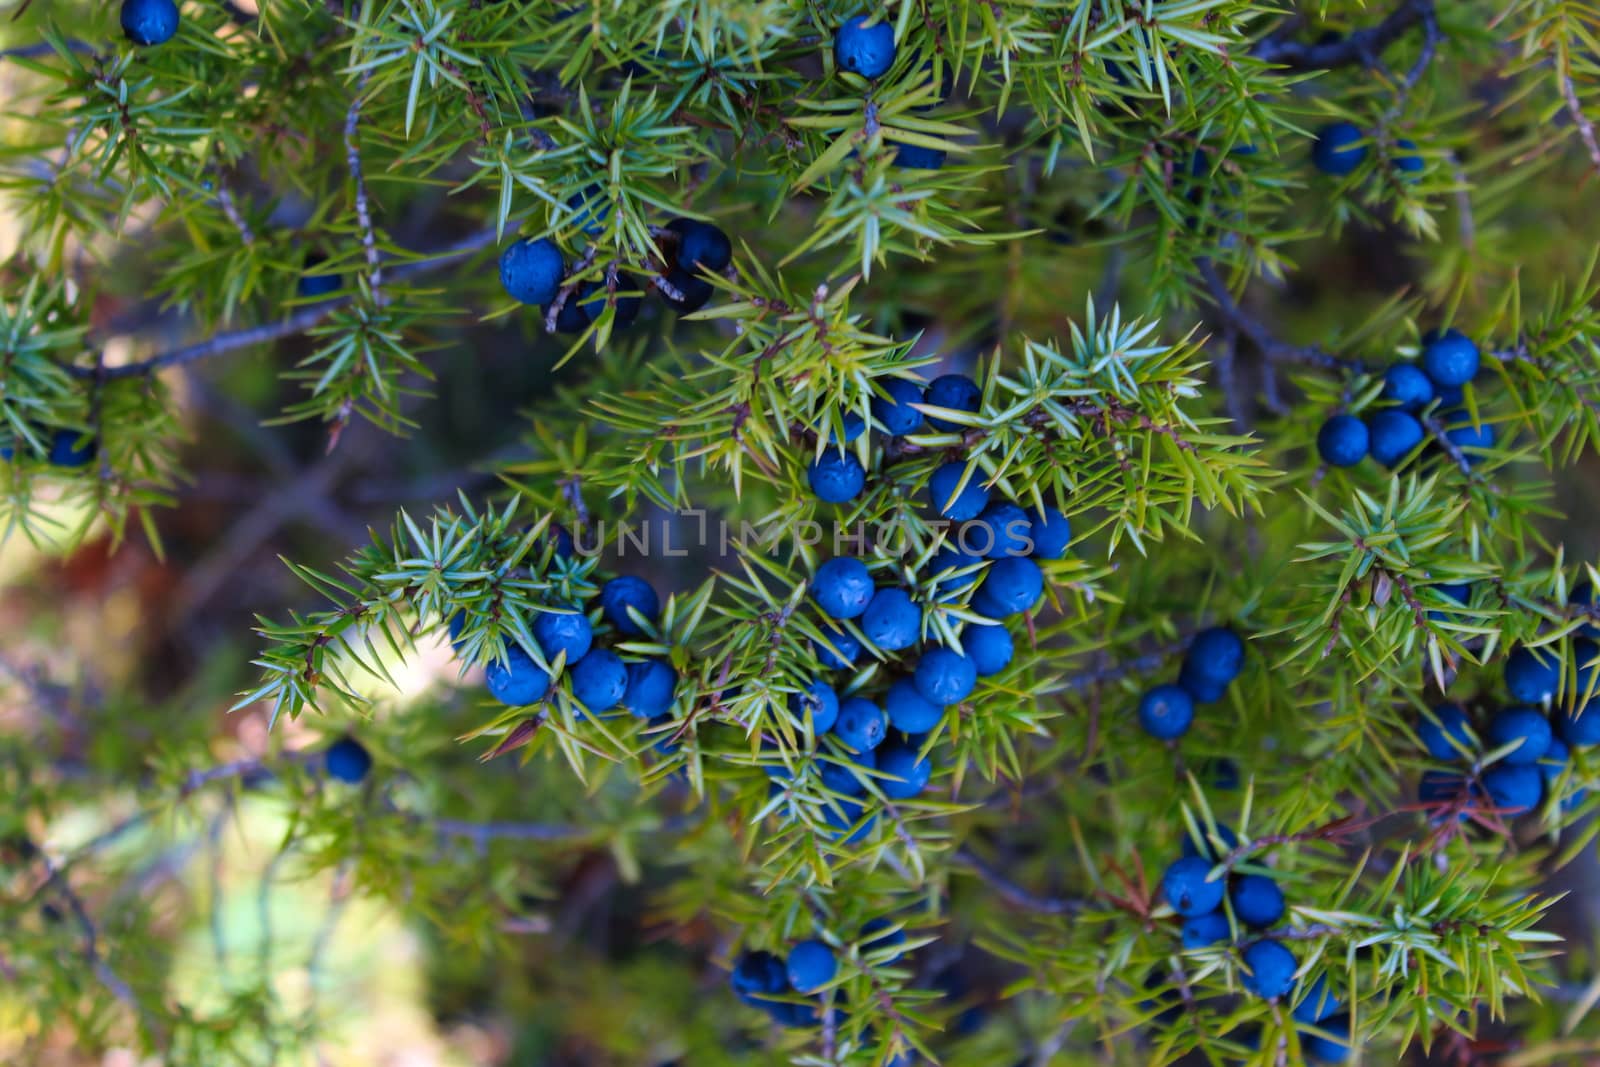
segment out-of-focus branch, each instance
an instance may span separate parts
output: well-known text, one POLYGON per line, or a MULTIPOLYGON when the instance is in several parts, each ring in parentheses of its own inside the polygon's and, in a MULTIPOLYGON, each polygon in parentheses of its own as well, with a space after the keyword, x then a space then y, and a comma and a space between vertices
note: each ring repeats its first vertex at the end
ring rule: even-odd
MULTIPOLYGON (((168 367, 186 365, 250 347, 275 341, 307 332, 338 309, 351 303, 352 297, 344 296, 304 308, 277 322, 218 334, 199 342, 166 352, 139 362, 104 369, 101 375, 104 381, 137 377, 168 367)), ((392 269, 390 275, 397 278, 421 275, 451 264, 494 243, 498 237, 492 227, 444 248, 426 258, 407 262, 392 269)), ((66 368, 71 375, 84 380, 96 377, 95 368, 73 365, 66 368)))
POLYGON ((1434 14, 1433 0, 1404 0, 1376 25, 1331 41, 1312 43, 1269 37, 1257 43, 1250 53, 1257 59, 1291 71, 1322 70, 1357 64, 1371 67, 1383 51, 1409 30, 1434 14))
POLYGON ((1072 898, 1039 895, 1018 885, 1005 876, 1000 870, 978 856, 968 846, 963 846, 953 854, 954 860, 974 873, 1003 899, 1015 906, 1035 913, 1056 915, 1075 914, 1083 909, 1083 901, 1072 898))

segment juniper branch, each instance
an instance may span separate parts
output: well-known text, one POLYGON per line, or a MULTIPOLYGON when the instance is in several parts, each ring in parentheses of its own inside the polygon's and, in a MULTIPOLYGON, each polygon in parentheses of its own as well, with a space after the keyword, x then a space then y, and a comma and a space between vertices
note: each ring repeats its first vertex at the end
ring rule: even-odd
POLYGON ((953 852, 953 859, 970 870, 1005 900, 1017 907, 1041 914, 1059 915, 1076 913, 1082 910, 1084 903, 1080 900, 1065 897, 1042 895, 1026 889, 1007 878, 998 868, 979 857, 969 846, 964 845, 953 852))
POLYGON ((1600 172, 1600 141, 1597 137, 1594 122, 1584 113, 1570 69, 1560 72, 1558 81, 1566 110, 1577 131, 1590 159, 1596 170, 1600 172))
POLYGON ((355 204, 367 266, 367 279, 374 302, 380 305, 384 302, 382 292, 382 261, 377 247, 359 144, 359 126, 365 91, 370 79, 371 68, 364 68, 359 76, 355 93, 347 110, 344 131, 347 167, 354 186, 355 204))
POLYGON ((1309 43, 1268 37, 1258 42, 1250 51, 1254 58, 1290 71, 1326 70, 1351 65, 1371 66, 1379 55, 1408 31, 1434 14, 1433 0, 1404 0, 1375 26, 1355 31, 1339 39, 1321 43, 1309 43))
MULTIPOLYGON (((204 340, 133 363, 105 368, 103 376, 107 381, 137 377, 169 367, 185 365, 305 333, 339 309, 354 302, 351 296, 341 296, 300 310, 277 322, 218 334, 204 340)), ((389 273, 394 278, 418 276, 445 267, 496 242, 497 236, 492 228, 478 232, 421 259, 408 261, 391 269, 389 273)), ((95 377, 95 368, 76 365, 66 365, 67 373, 82 380, 95 377)))

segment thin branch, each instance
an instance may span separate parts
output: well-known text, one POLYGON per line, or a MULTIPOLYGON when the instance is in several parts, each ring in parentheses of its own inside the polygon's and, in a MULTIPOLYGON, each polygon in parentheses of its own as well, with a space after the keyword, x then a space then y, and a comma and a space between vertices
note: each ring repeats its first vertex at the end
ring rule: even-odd
POLYGON ((382 261, 377 247, 368 194, 359 148, 359 124, 364 94, 370 78, 370 69, 363 69, 358 81, 355 94, 347 111, 344 132, 347 167, 355 187, 355 204, 367 265, 367 276, 374 303, 382 304, 382 261))
POLYGON ((1189 638, 1187 634, 1182 640, 1142 655, 1124 660, 1111 666, 1079 673, 1066 681, 1063 688, 1070 691, 1080 692, 1110 681, 1147 674, 1160 669, 1167 660, 1187 649, 1189 638))
POLYGON ((1083 901, 1072 898, 1039 895, 1014 883, 995 867, 979 857, 966 846, 962 846, 953 855, 953 859, 973 872, 1003 899, 1017 907, 1040 914, 1075 914, 1083 909, 1083 901))
POLYGON ((1570 70, 1566 68, 1558 78, 1566 109, 1586 148, 1590 159, 1597 171, 1600 171, 1600 142, 1597 138, 1594 123, 1584 114, 1570 70))
POLYGON ((216 199, 227 218, 240 234, 242 242, 248 246, 254 244, 255 236, 247 221, 239 210, 235 198, 218 176, 216 199))
MULTIPOLYGON (((57 54, 56 50, 50 42, 40 42, 35 44, 0 50, 0 60, 11 58, 20 59, 34 59, 57 54)), ((99 53, 87 42, 75 39, 69 39, 65 42, 69 51, 82 55, 95 56, 99 53)))
POLYGON ((1323 43, 1307 43, 1270 37, 1261 40, 1250 50, 1254 58, 1290 71, 1324 70, 1351 65, 1371 66, 1382 52, 1409 30, 1431 15, 1434 9, 1433 0, 1403 0, 1400 4, 1375 26, 1353 32, 1344 37, 1323 43))
POLYGON ((1281 341, 1263 324, 1250 315, 1235 301, 1213 263, 1209 259, 1201 258, 1197 265, 1213 304, 1223 319, 1225 324, 1248 337, 1266 359, 1278 362, 1297 363, 1345 373, 1364 373, 1366 367, 1358 360, 1341 359, 1315 346, 1296 346, 1281 341))
MULTIPOLYGON (((280 321, 218 334, 199 342, 163 353, 146 360, 104 369, 103 379, 112 380, 136 377, 168 367, 185 365, 235 351, 305 333, 337 310, 350 304, 354 298, 342 295, 300 310, 280 321)), ((494 243, 497 237, 492 228, 477 233, 426 258, 406 262, 391 270, 391 277, 408 277, 427 273, 454 262, 494 243)), ((73 377, 91 379, 97 375, 93 367, 69 365, 65 368, 73 377)))
POLYGON ((139 1000, 131 987, 110 965, 101 952, 99 931, 82 900, 64 876, 65 868, 55 865, 47 856, 43 856, 47 874, 44 889, 52 889, 67 905, 79 928, 83 943, 82 953, 96 977, 111 994, 138 1016, 159 1044, 165 1045, 165 1037, 159 1025, 139 1000))
POLYGON ((595 834, 594 830, 571 825, 516 822, 475 822, 453 819, 434 819, 425 822, 443 836, 466 838, 481 848, 494 840, 558 841, 578 839, 595 834))

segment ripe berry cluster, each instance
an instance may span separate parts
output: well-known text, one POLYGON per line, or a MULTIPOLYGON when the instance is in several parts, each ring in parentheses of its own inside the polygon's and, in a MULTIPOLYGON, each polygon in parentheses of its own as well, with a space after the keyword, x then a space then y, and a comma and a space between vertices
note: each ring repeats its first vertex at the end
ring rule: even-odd
MULTIPOLYGON (((841 970, 836 949, 821 939, 806 939, 793 945, 785 959, 765 950, 748 951, 740 955, 730 975, 729 984, 738 1000, 767 1012, 780 1025, 797 1028, 820 1026, 819 995, 835 984, 841 970)), ((848 958, 878 965, 893 965, 901 960, 906 937, 904 931, 885 919, 873 919, 862 926, 848 958)), ((909 1056, 891 1062, 890 1066, 911 1063, 909 1056)))
POLYGON ((1396 363, 1385 370, 1381 398, 1389 403, 1363 418, 1347 413, 1335 414, 1324 423, 1317 434, 1317 450, 1323 463, 1336 467, 1354 467, 1369 455, 1385 467, 1393 468, 1401 464, 1423 441, 1427 433, 1421 418, 1437 400, 1437 418, 1450 425, 1443 436, 1471 464, 1481 459, 1480 451, 1494 446, 1494 429, 1488 425, 1474 425, 1464 410, 1464 387, 1475 378, 1480 366, 1480 353, 1474 342, 1453 328, 1425 334, 1418 363, 1396 363))
MULTIPOLYGON (((519 303, 542 306, 547 316, 554 309, 557 330, 580 334, 610 306, 615 306, 614 325, 625 328, 637 317, 642 303, 642 289, 632 275, 611 271, 605 282, 584 282, 567 290, 567 267, 560 248, 549 238, 520 239, 507 246, 500 255, 499 274, 504 291, 519 303)), ((715 290, 705 276, 727 270, 732 260, 732 244, 725 232, 711 223, 678 217, 660 231, 660 251, 666 268, 661 275, 662 286, 656 287, 666 305, 680 313, 690 313, 706 305, 715 290)), ((601 190, 593 186, 568 201, 585 232, 594 234, 597 222, 609 212, 600 203, 601 190)))
MULTIPOLYGON (((1313 166, 1324 173, 1338 177, 1349 176, 1365 159, 1368 152, 1367 135, 1356 125, 1347 121, 1339 121, 1322 126, 1317 132, 1311 155, 1313 166)), ((1416 175, 1424 169, 1424 159, 1416 154, 1417 146, 1412 140, 1402 138, 1395 141, 1395 148, 1400 151, 1394 155, 1391 162, 1396 171, 1404 175, 1416 175)))
MULTIPOLYGON (((599 591, 598 606, 603 625, 599 632, 591 618, 593 607, 580 604, 548 604, 534 617, 530 630, 539 654, 537 659, 519 643, 507 641, 505 657, 485 666, 485 684, 491 696, 509 706, 519 707, 544 702, 559 678, 566 677, 570 696, 579 706, 579 714, 599 716, 621 707, 636 717, 654 721, 669 715, 675 699, 678 678, 675 669, 663 659, 647 657, 627 661, 595 639, 608 637, 624 640, 645 635, 647 626, 653 626, 660 613, 660 600, 653 588, 643 579, 626 575, 610 579, 599 591)), ((449 619, 448 630, 459 653, 468 618, 460 611, 449 619)), ((555 535, 556 555, 571 555, 570 536, 558 529, 555 535)))
POLYGON ((1231 628, 1212 627, 1195 634, 1186 653, 1177 683, 1159 685, 1146 692, 1139 701, 1137 712, 1140 726, 1151 736, 1164 741, 1173 741, 1185 734, 1192 724, 1196 705, 1220 700, 1229 684, 1242 672, 1245 651, 1243 641, 1231 628))
POLYGON ((1185 951, 1214 951, 1213 946, 1224 944, 1237 948, 1242 967, 1241 984, 1246 991, 1265 1000, 1294 1002, 1293 1020, 1309 1029, 1302 1035, 1301 1046, 1310 1057, 1327 1062, 1344 1062, 1350 1046, 1338 1037, 1350 1033, 1349 1017, 1339 1013, 1340 1001, 1329 989, 1325 976, 1320 976, 1298 996, 1295 974, 1300 964, 1292 951, 1269 933, 1287 914, 1285 896, 1273 877, 1260 873, 1239 874, 1233 868, 1241 844, 1236 833, 1220 823, 1196 836, 1185 837, 1182 856, 1168 867, 1161 880, 1164 897, 1182 921, 1180 939, 1185 951))
MULTIPOLYGON (((49 442, 46 458, 50 464, 63 468, 79 468, 87 465, 98 455, 98 444, 94 437, 78 430, 39 426, 40 436, 48 436, 49 442)), ((0 461, 12 461, 16 455, 16 444, 12 442, 0 443, 0 461)))
MULTIPOLYGON (((791 706, 797 715, 809 713, 815 735, 831 734, 845 752, 824 761, 820 773, 822 785, 839 799, 837 812, 830 804, 827 817, 841 830, 856 825, 864 810, 858 800, 870 783, 888 799, 908 799, 922 793, 933 771, 922 750, 927 737, 943 719, 947 709, 968 698, 980 678, 998 674, 1011 664, 1015 643, 1003 620, 1029 611, 1042 596, 1044 580, 1037 558, 1061 558, 1072 538, 1068 518, 1053 507, 1029 513, 1013 503, 988 504, 988 492, 974 482, 953 496, 975 493, 974 506, 944 511, 970 519, 924 564, 924 606, 900 585, 879 585, 862 559, 840 556, 821 563, 811 580, 811 596, 827 620, 819 628, 822 641, 814 643, 819 664, 828 669, 849 670, 869 644, 878 655, 917 651, 906 672, 890 681, 879 703, 858 693, 842 700, 830 685, 818 680, 791 706), (939 644, 923 647, 924 608, 952 603, 972 587, 969 606, 991 622, 967 622, 958 633, 958 648, 939 644), (901 736, 890 738, 891 725, 901 736)), ((925 395, 913 389, 874 411, 874 419, 892 429, 916 430, 923 417, 912 404, 925 395)), ((960 402, 959 410, 977 410, 976 385, 960 402)), ((850 840, 870 830, 875 817, 869 816, 850 840)), ((942 378, 929 386, 928 395, 947 388, 942 378)), ((936 484, 931 487, 936 508, 944 493, 936 484)))
MULTIPOLYGON (((927 408, 971 414, 981 409, 982 390, 971 378, 961 374, 945 374, 922 386, 916 379, 889 377, 877 383, 880 393, 870 401, 873 428, 893 439, 920 432, 927 408)), ((829 433, 824 451, 808 468, 808 482, 815 496, 827 503, 843 503, 855 499, 865 487, 866 472, 854 451, 847 448, 869 428, 860 415, 849 411, 841 416, 841 431, 829 433)), ((988 501, 987 490, 965 476, 965 465, 954 461, 937 468, 929 482, 935 508, 947 518, 960 522, 975 518, 988 501)), ((966 426, 927 412, 926 423, 939 433, 961 433, 966 426)))
MULTIPOLYGON (((1600 700, 1590 707, 1600 663, 1600 645, 1586 638, 1572 642, 1574 688, 1552 718, 1544 712, 1562 691, 1565 676, 1558 653, 1551 647, 1517 647, 1504 662, 1503 679, 1508 695, 1518 703, 1498 711, 1478 730, 1466 710, 1454 702, 1435 706, 1417 725, 1417 736, 1427 754, 1435 760, 1470 763, 1466 771, 1426 770, 1418 784, 1418 799, 1439 821, 1454 813, 1461 822, 1483 809, 1509 817, 1528 814, 1557 796, 1573 750, 1600 743, 1600 700)), ((1560 799, 1563 808, 1570 810, 1584 799, 1582 790, 1560 799)))
MULTIPOLYGON (((858 15, 846 20, 836 32, 834 39, 834 60, 838 69, 870 81, 878 79, 892 68, 898 52, 892 24, 886 21, 876 21, 869 25, 867 16, 858 15)), ((903 168, 937 170, 943 166, 947 155, 942 149, 892 141, 886 142, 896 150, 892 164, 903 168)), ((923 71, 931 69, 931 61, 923 65, 923 71)))

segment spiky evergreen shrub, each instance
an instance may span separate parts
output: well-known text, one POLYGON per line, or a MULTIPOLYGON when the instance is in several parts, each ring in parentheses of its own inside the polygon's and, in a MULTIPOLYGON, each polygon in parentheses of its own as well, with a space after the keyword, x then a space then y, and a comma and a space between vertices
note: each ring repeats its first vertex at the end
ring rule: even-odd
POLYGON ((170 41, 131 44, 108 4, 22 3, 5 25, 3 197, 19 234, 0 275, 0 506, 13 536, 141 527, 151 541, 201 449, 181 432, 185 377, 250 360, 294 387, 250 420, 322 423, 330 452, 370 422, 402 456, 437 369, 483 358, 466 339, 557 356, 557 382, 522 398, 524 450, 485 460, 501 480, 290 565, 307 584, 302 611, 261 621, 257 676, 237 704, 275 719, 271 756, 219 762, 207 730, 164 730, 147 702, 120 697, 137 750, 113 745, 74 768, 24 737, 7 743, 5 1000, 24 1031, 66 1026, 86 1050, 133 1043, 165 1063, 317 1063, 336 1003, 288 1004, 262 965, 233 963, 219 1003, 174 995, 170 915, 119 888, 161 847, 219 834, 243 796, 268 796, 287 820, 272 877, 336 872, 341 893, 379 900, 433 937, 441 1004, 539 1022, 517 1062, 895 1064, 1285 1063, 1350 1054, 1376 1064, 1521 1047, 1510 1063, 1576 1062, 1597 1048, 1586 947, 1560 938, 1549 908, 1573 863, 1594 849, 1583 709, 1593 687, 1594 571, 1566 553, 1559 519, 1600 436, 1595 305, 1596 17, 1573 2, 1317 2, 1282 11, 1236 0, 837 3, 427 0, 188 2, 170 41), (964 490, 1069 518, 1073 540, 1007 622, 1013 655, 866 770, 801 695, 820 678, 845 699, 916 701, 950 680, 914 668, 932 646, 959 648, 1004 609, 998 563, 952 557, 938 511, 964 490), (543 608, 588 610, 598 646, 676 672, 668 708, 641 718, 574 699, 575 664, 535 638, 543 608), (558 878, 578 850, 609 854, 653 943, 627 962, 559 940, 558 878), (823 560, 852 553, 918 607, 912 648, 821 613, 808 586, 823 560), (1401 414, 1384 372, 1425 355, 1429 330, 1458 329, 1482 355, 1470 385, 1401 414), (502 249, 550 240, 566 269, 547 307, 523 307, 501 285, 502 249), (1489 721, 1511 703, 1532 703, 1568 750, 1539 764, 1534 804, 1511 803, 1531 752, 1489 721), (887 432, 889 389, 951 371, 971 374, 977 404, 910 408, 912 432, 887 432), (871 81, 838 67, 835 32, 857 14, 893 29, 893 63, 871 81), (391 687, 402 664, 452 643, 462 684, 402 705, 391 687), (1318 429, 1337 414, 1361 417, 1383 462, 1322 463, 1318 429), (665 594, 658 612, 601 611, 598 590, 618 573, 645 575, 665 594), (732 238, 729 266, 696 274, 680 219, 708 219, 732 238), (1518 645, 1545 654, 1558 683, 1514 701, 1501 672, 1518 645), (1218 625, 1245 638, 1242 666, 1215 676, 1189 642, 1218 625), (480 688, 483 669, 556 678, 508 708, 480 688), (807 474, 820 460, 863 471, 861 491, 821 503, 807 474), (800 992, 764 959, 803 941, 817 941, 800 992), (113 299, 171 310, 166 318, 95 315, 113 299), (1191 891, 1226 902, 1186 921, 1174 909, 1191 891), (61 816, 99 808, 104 824, 76 835, 61 816), (327 740, 283 741, 291 718, 327 740))

